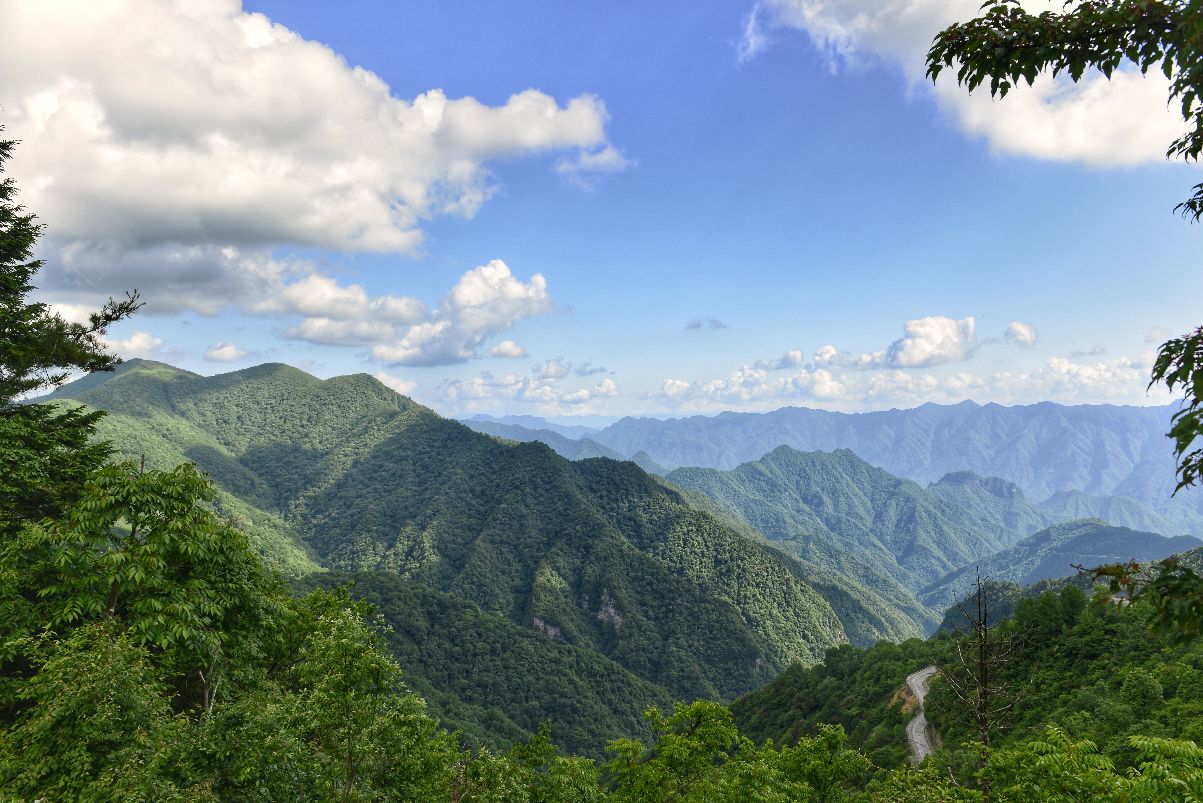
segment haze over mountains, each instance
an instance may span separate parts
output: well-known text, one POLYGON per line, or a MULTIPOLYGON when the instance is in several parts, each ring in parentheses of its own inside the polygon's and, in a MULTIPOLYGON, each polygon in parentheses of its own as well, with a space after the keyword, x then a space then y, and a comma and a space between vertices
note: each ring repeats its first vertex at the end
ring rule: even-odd
POLYGON ((731 413, 675 419, 625 418, 587 436, 590 440, 623 456, 641 453, 665 468, 703 467, 727 470, 764 456, 782 444, 804 452, 849 449, 860 458, 895 475, 925 485, 939 481, 948 474, 969 471, 981 477, 997 477, 1011 482, 1057 521, 1094 516, 1122 526, 1171 534, 1203 534, 1203 490, 1189 489, 1172 498, 1175 464, 1166 434, 1173 408, 1168 406, 1062 405, 1049 402, 1013 407, 965 402, 953 405, 926 404, 914 409, 851 414, 804 408, 786 408, 766 413, 731 413))
MULTIPOLYGON (((1097 522, 1055 528, 1061 511, 1081 508, 1083 493, 1034 504, 1018 484, 960 469, 925 487, 872 464, 850 449, 805 452, 780 444, 733 469, 677 468, 662 479, 618 457, 616 433, 632 430, 629 421, 578 439, 535 421, 472 421, 475 432, 399 395, 365 374, 322 380, 277 363, 208 378, 156 362, 132 360, 113 373, 88 376, 45 398, 109 411, 99 429, 125 456, 145 455, 152 468, 193 461, 215 480, 220 508, 245 523, 254 544, 274 567, 311 585, 354 581, 393 624, 392 646, 408 677, 441 716, 479 743, 504 744, 530 734, 550 715, 560 728, 556 739, 573 750, 596 754, 601 739, 642 730, 642 709, 674 699, 730 699, 766 683, 791 664, 814 665, 831 646, 902 640, 932 632, 942 618, 943 588, 954 586, 964 567, 1021 549, 1023 566, 1048 573, 1085 555, 1149 560, 1199 543, 1146 532, 1132 536, 1097 522), (579 458, 568 460, 544 444, 549 442, 579 458)), ((1104 435, 1119 456, 1142 454, 1136 434, 1155 425, 1123 407, 1098 421, 1064 407, 1024 449, 1061 468, 1029 472, 1031 482, 1096 475, 1135 484, 1075 453, 1086 466, 1052 455, 1065 444, 1104 435)), ((921 428, 907 413, 933 420, 958 408, 929 408, 893 414, 914 458, 936 443, 952 450, 948 423, 921 428)), ((968 464, 1009 453, 977 435, 984 423, 966 422, 968 464)), ((705 431, 674 451, 663 446, 667 433, 646 440, 662 454, 704 453, 705 431)), ((1138 501, 1111 499, 1114 508, 1146 516, 1138 501)), ((739 428, 721 436, 711 456, 738 442, 739 428)))

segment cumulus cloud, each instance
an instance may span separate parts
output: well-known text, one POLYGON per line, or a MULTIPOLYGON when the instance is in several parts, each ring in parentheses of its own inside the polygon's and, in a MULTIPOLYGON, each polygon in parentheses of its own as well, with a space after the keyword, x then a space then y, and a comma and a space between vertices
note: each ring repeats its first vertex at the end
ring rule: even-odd
POLYGON ((755 367, 773 371, 802 366, 804 362, 804 356, 802 351, 798 349, 794 349, 788 351, 780 357, 772 360, 764 361, 757 361, 755 367))
MULTIPOLYGON (((287 329, 286 336, 319 344, 370 347, 372 358, 383 363, 411 365, 447 365, 475 358, 486 341, 525 318, 544 314, 553 306, 544 276, 535 273, 527 283, 517 279, 502 260, 495 260, 466 272, 433 310, 417 298, 391 295, 372 296, 360 285, 340 285, 326 277, 314 274, 287 284, 279 283, 268 299, 251 307, 252 312, 303 316, 299 322, 287 329)), ((512 339, 496 344, 488 353, 503 357, 522 357, 526 354, 512 339)))
POLYGON ((977 346, 975 336, 975 319, 971 317, 956 319, 943 316, 930 316, 907 321, 904 326, 904 337, 891 344, 879 358, 884 365, 897 368, 919 368, 969 358, 977 346))
POLYGON ((9 166, 23 190, 22 201, 47 224, 45 289, 86 296, 86 290, 137 287, 159 312, 176 305, 205 312, 240 299, 260 281, 247 254, 263 260, 272 246, 285 245, 413 254, 421 247, 423 222, 440 215, 471 216, 497 190, 488 165, 495 160, 539 153, 562 154, 576 176, 618 170, 626 161, 606 139, 606 108, 599 98, 585 94, 562 102, 533 88, 518 92, 497 106, 432 90, 410 98, 396 97, 379 75, 347 63, 339 54, 229 0, 12 3, 0 5, 6 134, 24 141, 9 166), (242 259, 228 259, 226 248, 235 248, 242 259))
POLYGON ((582 95, 563 105, 532 89, 512 95, 502 106, 488 106, 472 98, 450 99, 437 89, 410 99, 396 98, 379 75, 347 64, 339 54, 229 0, 161 3, 149 0, 99 2, 5 3, 0 22, 7 36, 0 57, 11 134, 26 139, 12 166, 26 187, 27 202, 62 233, 84 239, 160 242, 297 243, 358 250, 409 251, 420 241, 419 221, 440 213, 472 215, 492 191, 483 162, 521 153, 567 149, 582 152, 580 169, 615 166, 604 132, 606 112, 600 99, 582 95))
POLYGON ((492 347, 489 352, 491 356, 506 358, 523 358, 527 356, 525 349, 512 340, 504 340, 492 347))
POLYGON ((106 345, 120 357, 125 358, 153 358, 159 355, 164 344, 162 339, 144 331, 134 331, 130 336, 122 339, 106 339, 106 345))
POLYGON ((1038 334, 1034 326, 1026 323, 1016 321, 1008 324, 1005 333, 1005 337, 1010 341, 1021 346, 1030 347, 1035 345, 1038 338, 1038 334))
POLYGON ((489 407, 499 402, 516 402, 534 405, 539 411, 548 413, 563 412, 582 414, 597 410, 600 402, 620 395, 620 389, 613 379, 606 377, 591 386, 573 386, 565 384, 565 380, 576 375, 571 363, 560 359, 551 359, 534 366, 527 375, 514 372, 499 376, 486 372, 475 378, 447 380, 441 384, 442 400, 450 408, 460 411, 489 407))
POLYGON ((718 318, 711 316, 691 319, 685 326, 685 330, 717 330, 730 328, 727 324, 718 318))
POLYGON ((393 364, 436 365, 460 362, 477 356, 477 350, 487 339, 508 329, 521 319, 547 313, 552 305, 545 278, 535 273, 526 284, 514 277, 503 260, 494 260, 464 274, 428 320, 409 327, 398 341, 375 345, 371 351, 374 359, 393 364))
POLYGON ((248 356, 248 352, 240 348, 233 342, 223 341, 211 347, 205 351, 203 356, 205 360, 215 362, 230 363, 240 361, 248 356))
POLYGON ((384 372, 378 372, 372 375, 383 384, 398 393, 405 396, 411 396, 418 386, 416 381, 407 380, 384 372))
MULTIPOLYGON (((1090 75, 1077 84, 1042 74, 1032 87, 1018 86, 1003 99, 994 101, 982 88, 971 95, 956 84, 955 74, 941 76, 933 92, 940 107, 966 130, 984 138, 997 152, 1048 159, 1071 160, 1094 165, 1127 165, 1164 160, 1166 146, 1184 130, 1181 116, 1167 106, 1168 82, 1157 70, 1143 76, 1134 71, 1120 70, 1109 81, 1100 75, 1090 75)), ((934 36, 947 25, 972 18, 980 12, 978 0, 761 0, 748 23, 738 54, 743 59, 765 48, 767 26, 804 31, 815 45, 828 55, 832 69, 881 62, 898 66, 915 85, 925 83, 924 58, 934 36)), ((1061 10, 1061 3, 1050 0, 1025 0, 1024 7, 1033 12, 1061 10)))

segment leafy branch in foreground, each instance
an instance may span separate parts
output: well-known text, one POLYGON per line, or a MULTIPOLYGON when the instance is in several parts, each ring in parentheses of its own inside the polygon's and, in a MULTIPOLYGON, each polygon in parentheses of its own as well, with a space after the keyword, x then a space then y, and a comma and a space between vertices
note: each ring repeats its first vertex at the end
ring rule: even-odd
MULTIPOLYGON (((1129 62, 1143 73, 1158 69, 1169 81, 1169 102, 1178 102, 1187 130, 1168 145, 1167 157, 1196 161, 1203 150, 1203 3, 1198 0, 1087 0, 1066 5, 1064 12, 1028 13, 1017 0, 986 0, 978 17, 943 29, 935 38, 927 56, 927 75, 934 82, 945 69, 955 68, 958 83, 971 91, 987 84, 992 97, 1003 97, 1022 82, 1031 86, 1042 73, 1067 76, 1076 83, 1091 69, 1109 78, 1129 62)), ((1163 382, 1170 391, 1181 390, 1184 394, 1182 405, 1173 417, 1169 436, 1174 442, 1178 479, 1174 493, 1203 481, 1203 448, 1196 447, 1203 435, 1203 331, 1203 327, 1161 345, 1152 371, 1150 386, 1163 382)), ((1203 598, 1194 573, 1175 576, 1176 565, 1163 563, 1155 581, 1141 585, 1144 595, 1157 594, 1161 624, 1183 623, 1193 635, 1198 633, 1203 598)), ((1203 218, 1203 185, 1194 185, 1192 196, 1174 208, 1192 222, 1203 218)), ((1115 578, 1124 586, 1121 567, 1115 578)))
POLYGON ((1178 387, 1186 394, 1182 405, 1173 417, 1169 437, 1174 440, 1178 467, 1178 481, 1175 492, 1199 483, 1203 478, 1203 448, 1200 444, 1200 437, 1203 432, 1203 326, 1190 333, 1170 340, 1161 346, 1153 368, 1150 385, 1163 382, 1172 393, 1178 387))

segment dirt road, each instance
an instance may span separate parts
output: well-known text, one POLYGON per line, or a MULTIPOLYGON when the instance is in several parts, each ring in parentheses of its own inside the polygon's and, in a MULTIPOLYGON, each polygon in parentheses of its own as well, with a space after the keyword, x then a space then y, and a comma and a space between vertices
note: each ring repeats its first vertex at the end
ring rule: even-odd
POLYGON ((907 739, 913 763, 918 764, 934 751, 928 732, 928 727, 923 705, 931 677, 939 670, 934 666, 930 666, 913 673, 907 677, 906 682, 911 692, 918 701, 916 713, 912 720, 907 724, 907 739))

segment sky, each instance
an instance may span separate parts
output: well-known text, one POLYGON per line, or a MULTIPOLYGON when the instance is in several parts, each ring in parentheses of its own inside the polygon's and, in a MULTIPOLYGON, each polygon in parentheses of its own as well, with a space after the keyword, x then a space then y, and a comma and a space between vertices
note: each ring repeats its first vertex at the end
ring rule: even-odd
POLYGON ((1127 70, 1075 84, 1045 76, 1000 101, 924 76, 923 56, 935 32, 976 12, 978 0, 760 0, 550 3, 219 0, 11 0, 0 8, 0 126, 21 143, 7 168, 44 226, 38 298, 76 319, 111 296, 137 287, 146 307, 108 335, 115 351, 210 374, 281 361, 323 377, 364 372, 446 415, 523 413, 559 418, 690 414, 800 406, 855 411, 962 401, 1153 404, 1170 398, 1145 388, 1157 344, 1203 323, 1200 229, 1172 213, 1200 179, 1198 168, 1164 158, 1184 123, 1167 100, 1166 79, 1127 70))

